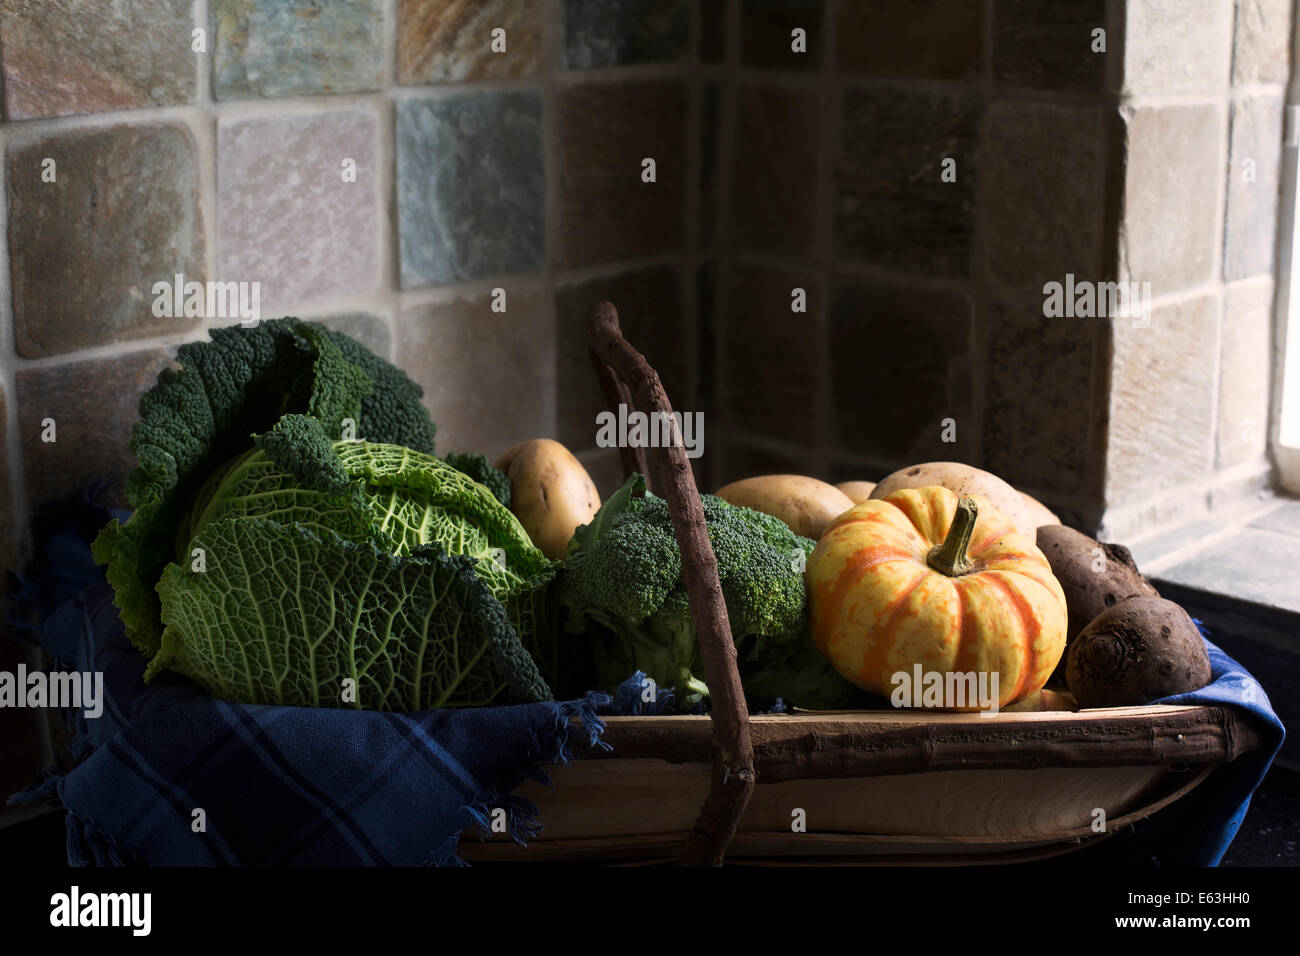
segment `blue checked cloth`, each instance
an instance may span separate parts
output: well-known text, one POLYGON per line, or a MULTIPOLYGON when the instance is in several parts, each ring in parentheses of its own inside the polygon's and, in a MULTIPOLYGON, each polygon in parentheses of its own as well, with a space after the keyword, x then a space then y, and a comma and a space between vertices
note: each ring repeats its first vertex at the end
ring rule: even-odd
POLYGON ((544 766, 568 760, 576 736, 588 746, 600 746, 604 726, 596 711, 612 707, 610 695, 594 694, 573 701, 405 714, 337 709, 242 705, 211 698, 182 678, 164 673, 145 689, 143 657, 129 644, 101 571, 93 562, 87 544, 110 517, 126 517, 82 501, 72 504, 68 522, 46 538, 42 561, 28 570, 23 603, 41 613, 40 641, 58 669, 104 674, 103 715, 88 720, 81 711, 61 713, 78 764, 66 774, 48 774, 10 802, 55 798, 67 812, 67 854, 71 865, 455 865, 459 833, 475 824, 487 828, 493 808, 504 808, 511 835, 522 841, 539 831, 535 805, 510 793, 527 778, 546 780, 544 766))
MULTIPOLYGON (((211 698, 181 678, 164 672, 146 689, 141 678, 146 664, 126 639, 109 589, 87 546, 114 512, 92 505, 86 495, 67 503, 55 528, 36 532, 45 543, 41 562, 29 569, 23 603, 44 621, 38 638, 59 669, 104 673, 104 714, 90 721, 80 711, 62 713, 78 764, 64 775, 48 775, 10 802, 56 797, 67 812, 69 862, 74 865, 456 865, 459 833, 476 824, 486 829, 492 808, 505 808, 511 835, 523 842, 540 830, 536 806, 511 792, 527 778, 545 781, 545 765, 568 761, 579 716, 583 743, 603 748, 601 713, 657 713, 671 704, 671 692, 660 690, 656 703, 640 702, 640 673, 632 676, 614 693, 564 702, 402 714, 352 710, 240 705, 211 698)), ((1099 845, 1123 863, 1216 866, 1239 829, 1254 793, 1282 744, 1285 731, 1261 686, 1246 670, 1207 639, 1213 679, 1204 689, 1158 701, 1173 704, 1225 703, 1251 712, 1264 734, 1264 745, 1216 771, 1191 793, 1129 831, 1099 845)))

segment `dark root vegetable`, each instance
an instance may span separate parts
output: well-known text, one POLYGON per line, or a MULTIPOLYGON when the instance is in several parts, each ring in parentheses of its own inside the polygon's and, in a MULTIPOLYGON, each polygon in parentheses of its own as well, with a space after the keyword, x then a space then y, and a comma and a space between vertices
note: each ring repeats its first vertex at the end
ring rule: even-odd
POLYGON ((1049 525, 1038 528, 1036 536, 1037 545, 1044 554, 1066 597, 1067 609, 1066 649, 1052 679, 1052 683, 1063 684, 1069 648, 1079 633, 1099 615, 1123 599, 1133 596, 1158 596, 1158 592, 1140 573, 1128 549, 1122 545, 1101 542, 1064 525, 1049 525))
POLYGON ((1106 707, 1136 705, 1171 695, 1193 691, 1206 685, 1210 679, 1210 666, 1202 635, 1185 610, 1175 603, 1158 597, 1140 596, 1123 599, 1099 615, 1077 637, 1069 649, 1066 673, 1070 689, 1080 707, 1106 707))
POLYGON ((1140 573, 1128 549, 1122 545, 1102 543, 1063 524, 1039 527, 1036 537, 1038 546, 1047 558, 1053 573, 1060 583, 1066 597, 1068 618, 1067 631, 1067 645, 1100 614, 1120 601, 1131 596, 1158 596, 1158 592, 1140 573))

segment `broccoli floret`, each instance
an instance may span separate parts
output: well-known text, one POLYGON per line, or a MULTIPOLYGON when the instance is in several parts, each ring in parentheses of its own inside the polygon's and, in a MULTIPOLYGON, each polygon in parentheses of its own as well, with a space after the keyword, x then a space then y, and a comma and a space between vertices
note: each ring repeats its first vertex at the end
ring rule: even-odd
POLYGON ((509 508, 511 499, 511 489, 510 480, 506 474, 492 466, 485 455, 478 453, 450 453, 443 459, 449 465, 487 487, 502 505, 509 508))
MULTIPOLYGON (((682 565, 666 501, 653 495, 631 496, 644 485, 636 475, 574 538, 561 579, 558 598, 568 612, 567 628, 574 633, 597 631, 597 679, 610 689, 639 668, 664 688, 675 688, 678 707, 688 709, 708 695, 682 572, 682 565)), ((803 560, 815 543, 796 535, 778 519, 706 495, 701 499, 736 646, 751 650, 762 660, 806 638, 803 560)))

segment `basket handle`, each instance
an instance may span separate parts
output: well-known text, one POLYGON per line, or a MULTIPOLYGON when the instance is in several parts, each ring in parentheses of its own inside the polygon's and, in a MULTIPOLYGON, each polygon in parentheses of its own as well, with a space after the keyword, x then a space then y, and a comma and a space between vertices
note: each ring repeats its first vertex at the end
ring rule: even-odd
MULTIPOLYGON (((681 864, 693 866, 720 866, 752 794, 756 777, 748 711, 737 667, 737 657, 699 493, 670 402, 654 368, 622 335, 614 304, 604 300, 589 307, 587 326, 589 351, 608 403, 646 410, 650 415, 668 415, 674 441, 652 450, 658 481, 671 515, 711 702, 713 766, 709 790, 690 834, 681 864)), ((649 480, 644 448, 620 449, 625 472, 637 467, 649 480)))

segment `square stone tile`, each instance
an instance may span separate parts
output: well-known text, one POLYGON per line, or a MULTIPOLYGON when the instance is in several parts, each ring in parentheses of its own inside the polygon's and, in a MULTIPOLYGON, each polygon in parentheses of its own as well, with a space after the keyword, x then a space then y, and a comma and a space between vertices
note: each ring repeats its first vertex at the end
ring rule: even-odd
POLYGON ((719 160, 718 139, 720 128, 718 83, 704 84, 701 95, 699 136, 700 148, 698 243, 701 249, 711 249, 715 239, 719 183, 719 160))
POLYGON ((687 138, 686 87, 680 80, 664 79, 605 84, 585 83, 562 88, 558 96, 560 234, 555 259, 562 268, 678 251, 684 243, 687 138), (655 159, 656 182, 643 182, 643 159, 655 159))
POLYGON ((817 394, 822 380, 818 331, 825 304, 815 274, 734 263, 727 269, 727 312, 723 318, 723 348, 725 356, 724 400, 728 423, 753 433, 808 444, 817 444, 819 434, 817 394), (805 312, 793 312, 794 289, 804 289, 805 312))
POLYGON ((397 197, 402 284, 403 288, 534 271, 543 266, 545 255, 545 188, 541 95, 531 91, 466 93, 438 99, 404 99, 397 104, 397 197))
POLYGON ((1093 30, 1105 27, 1105 0, 1054 0, 1048 4, 1040 0, 997 0, 993 9, 994 76, 1001 82, 1033 88, 1085 92, 1099 90, 1103 87, 1110 40, 1107 36, 1107 52, 1093 52, 1093 30))
POLYGON ((1251 523, 1251 527, 1267 530, 1300 538, 1300 501, 1291 501, 1257 519, 1251 523))
POLYGON ((1217 464, 1222 468, 1257 458, 1265 453, 1269 424, 1269 397, 1273 374, 1273 284, 1268 282, 1229 286, 1226 292, 1221 340, 1222 348, 1220 363, 1217 444, 1217 464))
POLYGON ((398 82, 405 85, 520 78, 536 75, 541 59, 543 22, 543 4, 518 0, 397 0, 397 58, 398 82), (495 29, 505 30, 504 51, 493 50, 495 29))
POLYGON ((817 71, 823 60, 823 26, 826 0, 742 0, 740 48, 742 66, 752 68, 798 71, 817 71), (803 52, 795 52, 793 32, 796 28, 803 30, 803 52))
POLYGON ((1231 121, 1223 273, 1226 281, 1273 273, 1282 137, 1282 99, 1278 97, 1257 97, 1234 103, 1231 108, 1231 121))
POLYGON ((305 302, 369 291, 379 283, 380 198, 377 186, 379 125, 376 113, 368 107, 272 117, 219 120, 217 131, 217 191, 220 276, 223 281, 261 281, 261 311, 267 316, 290 310, 305 302))
POLYGON ((745 86, 736 91, 735 144, 731 174, 730 228, 729 241, 734 247, 806 260, 813 258, 817 237, 818 201, 819 116, 820 98, 816 90, 745 86))
POLYGON ((901 464, 931 460, 972 460, 975 447, 971 368, 972 305, 964 294, 920 286, 880 283, 854 277, 838 277, 832 294, 829 329, 833 443, 839 451, 856 455, 872 455, 901 464), (943 419, 956 420, 956 442, 943 442, 943 419))
POLYGON ((391 360, 392 337, 388 322, 381 317, 368 312, 357 311, 330 315, 312 320, 320 323, 333 330, 346 334, 359 342, 377 355, 387 360, 391 360))
POLYGON ((346 2, 322 2, 318 0, 209 0, 213 54, 213 95, 218 99, 268 98, 381 90, 385 82, 383 45, 385 0, 350 0, 346 2))
POLYGON ((707 0, 698 4, 700 21, 699 59, 706 64, 715 64, 725 59, 727 31, 729 12, 728 4, 722 0, 707 0))
POLYGON ((205 247, 195 140, 188 126, 168 124, 76 128, 10 143, 7 150, 8 238, 16 350, 23 358, 38 358, 126 340, 181 333, 198 325, 199 319, 154 316, 154 282, 172 282, 178 272, 189 280, 206 281, 205 247))
POLYGON ((1093 399, 1092 377, 1100 320, 1094 319, 1044 318, 1041 308, 994 305, 989 323, 983 444, 986 467, 1013 485, 1072 494, 1087 487, 1093 399))
POLYGON ((982 68, 985 9, 985 0, 835 0, 838 4, 838 60, 841 71, 882 77, 953 80, 978 77, 982 68))
POLYGON ((1218 358, 1216 346, 1220 304, 1217 295, 1207 295, 1152 309, 1149 328, 1133 328, 1134 320, 1119 319, 1114 322, 1105 496, 1108 506, 1150 497, 1163 489, 1193 481, 1208 474, 1213 456, 1214 406, 1205 393, 1214 378, 1218 358))
POLYGON ((506 311, 494 313, 489 292, 460 295, 450 301, 412 307, 402 313, 398 363, 424 390, 424 401, 438 427, 437 443, 439 455, 455 452, 481 452, 493 460, 516 442, 548 435, 548 408, 555 388, 553 318, 539 282, 504 282, 506 311))
POLYGON ((1291 0, 1237 0, 1236 7, 1232 72, 1232 83, 1285 83, 1290 73, 1290 49, 1292 6, 1291 0))
MULTIPOLYGON (((556 292, 556 381, 560 383, 557 396, 557 439, 574 451, 595 447, 596 415, 608 407, 587 351, 586 322, 588 308, 594 301, 609 300, 617 308, 624 337, 655 367, 675 411, 697 411, 690 387, 687 334, 689 327, 684 310, 681 284, 677 271, 667 267, 655 267, 563 285, 556 292)), ((709 422, 706 418, 706 443, 709 422)))
POLYGON ((1295 573, 1300 564, 1300 538, 1253 528, 1248 528, 1162 573, 1161 578, 1186 586, 1223 594, 1232 594, 1235 598, 1300 613, 1300 577, 1295 573))
POLYGON ((589 0, 564 0, 564 40, 563 59, 565 69, 587 69, 679 60, 685 57, 688 43, 690 15, 686 0, 600 0, 594 3, 589 0))
POLYGON ((197 87, 195 55, 190 51, 190 32, 193 26, 192 0, 134 0, 130 3, 78 0, 0 0, 0 37, 4 37, 2 62, 4 115, 9 120, 114 111, 193 102, 197 87))
POLYGON ((1151 283, 1155 295, 1193 287, 1211 279, 1214 268, 1216 230, 1223 228, 1218 220, 1218 192, 1223 174, 1219 151, 1224 121, 1220 107, 1210 105, 1141 107, 1123 112, 1128 126, 1128 150, 1124 184, 1125 198, 1119 239, 1121 279, 1151 283))
POLYGON ((1106 156, 1100 109, 1033 102, 1001 101, 989 105, 981 137, 979 214, 984 220, 986 268, 990 277, 1003 287, 1038 293, 1048 281, 1064 281, 1068 272, 1094 281, 1099 277, 1102 219, 1101 191, 1105 175, 1106 156))
POLYGON ((843 258, 866 261, 896 269, 926 274, 967 275, 970 270, 977 172, 978 106, 973 100, 944 93, 900 91, 882 88, 845 88, 839 122, 840 155, 837 165, 834 205, 836 251, 843 258), (944 158, 956 159, 956 182, 942 181, 944 158))
POLYGON ((125 507, 125 478, 138 462, 129 447, 140 395, 155 384, 159 374, 173 359, 172 351, 158 348, 112 357, 47 366, 19 368, 15 377, 27 502, 30 510, 101 478, 110 483, 105 500, 125 507), (45 419, 53 419, 53 441, 44 441, 45 419))
POLYGON ((1228 84, 1233 42, 1233 0, 1127 0, 1124 7, 1124 93, 1135 95, 1198 93, 1216 94, 1228 84))

